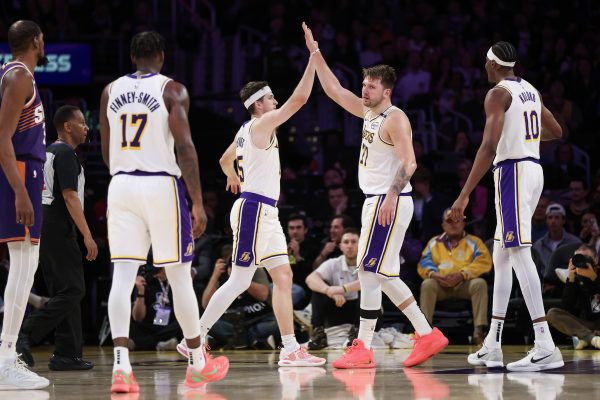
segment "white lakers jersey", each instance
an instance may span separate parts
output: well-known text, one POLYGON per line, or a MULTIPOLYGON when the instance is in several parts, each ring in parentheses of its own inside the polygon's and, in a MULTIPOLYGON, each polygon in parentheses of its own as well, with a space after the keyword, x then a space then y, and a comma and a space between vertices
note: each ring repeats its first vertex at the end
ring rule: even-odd
POLYGON ((254 118, 243 124, 236 135, 236 156, 242 192, 249 192, 259 194, 275 200, 279 200, 280 190, 280 177, 281 173, 280 169, 279 148, 276 135, 273 134, 270 144, 266 149, 260 149, 255 146, 251 139, 251 129, 256 119, 254 118))
POLYGON ((494 164, 507 159, 520 159, 529 157, 539 159, 539 152, 541 128, 541 100, 539 96, 539 92, 529 83, 523 79, 518 77, 504 79, 496 85, 505 89, 511 94, 512 100, 510 106, 506 111, 502 133, 497 148, 494 164))
POLYGON ((133 74, 123 76, 110 84, 107 114, 110 130, 110 173, 141 171, 146 172, 164 172, 177 177, 181 175, 180 169, 176 162, 174 150, 174 139, 168 125, 168 118, 169 114, 163 99, 163 92, 166 85, 171 79, 159 74, 154 73, 138 76, 133 74))
MULTIPOLYGON (((379 115, 373 116, 370 110, 365 114, 362 135, 362 141, 359 162, 359 185, 363 193, 377 195, 386 194, 392 184, 396 174, 400 165, 400 161, 396 156, 393 149, 394 145, 383 140, 381 136, 381 128, 388 115, 392 112, 401 110, 395 106, 391 106, 379 115)), ((403 190, 403 193, 412 191, 411 186, 409 182, 403 190)))

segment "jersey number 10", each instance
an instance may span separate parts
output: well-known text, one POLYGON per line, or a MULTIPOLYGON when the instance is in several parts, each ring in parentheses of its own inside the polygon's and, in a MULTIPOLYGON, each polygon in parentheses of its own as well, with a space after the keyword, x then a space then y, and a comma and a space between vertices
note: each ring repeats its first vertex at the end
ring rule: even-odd
POLYGON ((531 111, 528 116, 527 110, 523 114, 525 126, 525 132, 526 130, 525 139, 527 141, 534 141, 539 140, 540 132, 540 128, 538 116, 536 111, 531 111))
POLYGON ((147 123, 147 114, 144 113, 140 114, 131 114, 131 121, 130 126, 138 128, 132 140, 128 144, 127 139, 127 122, 129 114, 122 114, 120 117, 122 128, 122 136, 121 149, 126 150, 130 149, 133 150, 139 150, 141 147, 140 140, 145 130, 147 123))

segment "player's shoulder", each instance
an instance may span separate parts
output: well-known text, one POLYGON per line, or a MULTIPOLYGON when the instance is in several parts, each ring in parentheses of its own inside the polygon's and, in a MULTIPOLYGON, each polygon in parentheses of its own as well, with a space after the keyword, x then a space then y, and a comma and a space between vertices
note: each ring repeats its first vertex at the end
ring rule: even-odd
POLYGON ((2 86, 5 87, 10 84, 10 85, 18 88, 23 87, 30 87, 33 81, 33 77, 29 71, 23 66, 18 64, 9 70, 5 72, 2 78, 2 86))

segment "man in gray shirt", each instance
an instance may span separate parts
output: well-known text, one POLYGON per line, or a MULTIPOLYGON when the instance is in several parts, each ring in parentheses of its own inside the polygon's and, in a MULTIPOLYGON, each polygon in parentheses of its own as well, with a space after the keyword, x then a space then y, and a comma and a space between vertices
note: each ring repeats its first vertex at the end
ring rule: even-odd
POLYGON ((551 203, 546 209, 546 223, 549 231, 541 238, 534 243, 533 247, 539 254, 546 268, 549 261, 551 254, 560 246, 573 243, 581 243, 581 240, 576 236, 565 231, 564 227, 566 220, 566 213, 564 207, 557 203, 551 203))

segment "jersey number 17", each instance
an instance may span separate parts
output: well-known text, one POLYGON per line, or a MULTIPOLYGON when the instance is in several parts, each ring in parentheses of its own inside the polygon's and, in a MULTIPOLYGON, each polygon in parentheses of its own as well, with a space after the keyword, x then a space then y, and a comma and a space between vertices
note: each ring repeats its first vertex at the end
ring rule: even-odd
POLYGON ((129 143, 127 140, 127 121, 130 114, 123 114, 120 116, 122 131, 122 135, 121 150, 129 150, 127 149, 135 150, 139 150, 141 146, 140 140, 145 130, 147 123, 147 118, 148 116, 145 112, 140 114, 131 114, 131 118, 130 127, 137 127, 136 133, 133 138, 129 143))

